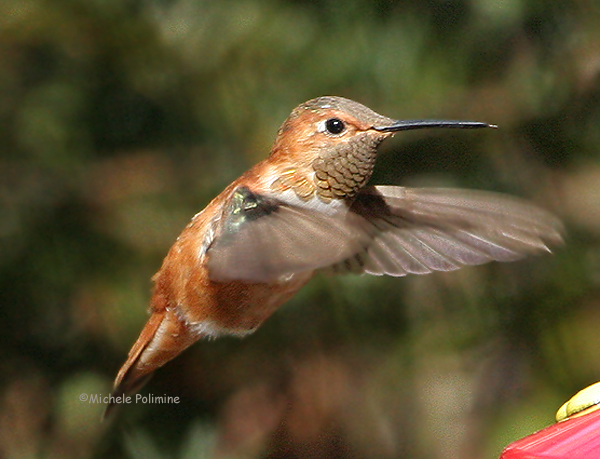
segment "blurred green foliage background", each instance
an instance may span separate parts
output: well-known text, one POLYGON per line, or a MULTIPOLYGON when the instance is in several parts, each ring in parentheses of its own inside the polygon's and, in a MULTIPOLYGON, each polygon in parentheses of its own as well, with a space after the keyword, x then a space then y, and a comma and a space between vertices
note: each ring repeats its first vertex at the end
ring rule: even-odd
POLYGON ((495 458, 506 444, 553 422, 554 410, 573 393, 600 378, 600 7, 596 0, 222 0, 2 0, 0 12, 0 458, 190 458, 194 457, 285 458, 495 458), (267 155, 278 127, 298 103, 325 94, 353 98, 390 117, 472 119, 499 124, 499 131, 437 131, 402 133, 384 144, 372 181, 377 184, 456 186, 500 191, 529 198, 563 217, 568 227, 567 245, 550 255, 510 264, 491 264, 450 273, 400 279, 369 277, 317 277, 250 338, 201 342, 159 371, 142 394, 180 396, 180 404, 132 403, 107 422, 99 422, 104 406, 80 401, 80 394, 108 394, 114 377, 147 317, 152 274, 187 221, 238 175, 267 155))

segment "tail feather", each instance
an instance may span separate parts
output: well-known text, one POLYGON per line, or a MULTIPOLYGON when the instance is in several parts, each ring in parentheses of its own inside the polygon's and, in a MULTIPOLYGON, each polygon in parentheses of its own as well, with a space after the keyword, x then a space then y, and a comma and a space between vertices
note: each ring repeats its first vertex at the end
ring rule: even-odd
POLYGON ((121 368, 115 380, 111 399, 104 413, 104 419, 116 408, 118 398, 138 391, 151 377, 153 372, 182 352, 199 338, 197 334, 190 331, 186 323, 182 320, 170 309, 164 309, 153 313, 130 351, 127 359, 121 368))

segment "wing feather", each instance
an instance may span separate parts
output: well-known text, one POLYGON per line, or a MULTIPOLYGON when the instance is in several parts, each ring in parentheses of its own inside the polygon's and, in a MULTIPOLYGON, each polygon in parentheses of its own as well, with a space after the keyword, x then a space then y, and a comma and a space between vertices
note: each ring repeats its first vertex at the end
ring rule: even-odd
POLYGON ((230 204, 223 213, 220 230, 207 251, 209 275, 212 280, 219 281, 241 280, 248 282, 270 282, 295 273, 319 269, 347 259, 358 253, 362 253, 371 241, 371 237, 363 228, 364 219, 342 208, 339 212, 325 213, 307 209, 253 193, 242 187, 234 193, 230 204))
MULTIPOLYGON (((456 189, 412 188, 379 186, 364 188, 356 199, 351 210, 362 216, 373 225, 376 231, 363 255, 366 273, 400 276, 410 273, 422 274, 434 271, 448 271, 457 269, 464 265, 475 265, 493 261, 515 261, 529 254, 550 251, 549 246, 562 243, 563 225, 555 216, 527 202, 508 196, 488 192, 456 189)), ((336 271, 343 271, 340 265, 336 265, 336 271)))
POLYGON ((295 273, 327 268, 339 272, 354 272, 396 276, 454 270, 466 265, 476 265, 492 261, 515 261, 527 255, 550 251, 549 247, 562 243, 563 226, 556 217, 530 203, 504 195, 479 191, 452 189, 408 188, 388 186, 364 187, 351 205, 335 205, 306 206, 256 194, 245 188, 239 188, 233 194, 221 217, 216 235, 206 252, 210 277, 216 281, 242 280, 248 282, 270 282, 295 273))

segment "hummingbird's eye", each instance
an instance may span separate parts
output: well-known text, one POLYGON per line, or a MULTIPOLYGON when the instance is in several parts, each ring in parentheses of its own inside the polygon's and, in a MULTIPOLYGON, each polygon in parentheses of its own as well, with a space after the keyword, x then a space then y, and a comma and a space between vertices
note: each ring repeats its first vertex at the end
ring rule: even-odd
POLYGON ((334 135, 337 135, 341 133, 345 130, 345 126, 344 122, 337 118, 329 118, 325 123, 325 127, 327 132, 334 135))

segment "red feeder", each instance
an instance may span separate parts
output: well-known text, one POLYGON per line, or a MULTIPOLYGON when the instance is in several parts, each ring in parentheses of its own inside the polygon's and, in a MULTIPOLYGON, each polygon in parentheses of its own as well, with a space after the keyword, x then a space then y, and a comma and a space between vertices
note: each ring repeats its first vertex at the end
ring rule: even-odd
POLYGON ((596 409, 589 412, 582 412, 572 417, 557 423, 515 442, 506 447, 501 455, 500 459, 600 459, 600 410, 596 409))

